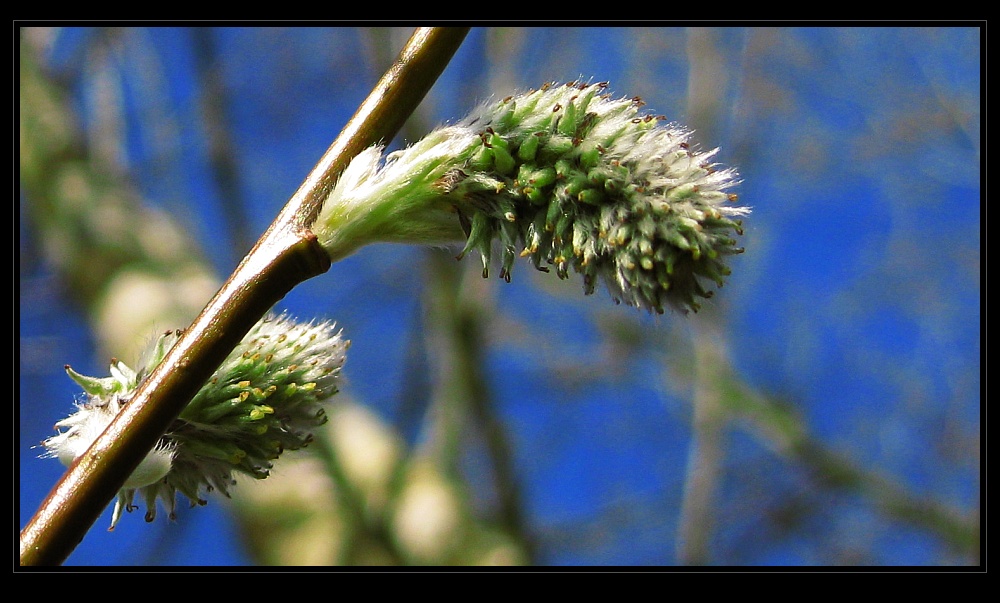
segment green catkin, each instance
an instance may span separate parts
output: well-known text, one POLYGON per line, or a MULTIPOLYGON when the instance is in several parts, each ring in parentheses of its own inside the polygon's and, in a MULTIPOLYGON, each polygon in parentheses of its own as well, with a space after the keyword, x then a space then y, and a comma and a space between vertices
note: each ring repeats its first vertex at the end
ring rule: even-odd
MULTIPOLYGON (((198 504, 205 504, 200 493, 217 490, 227 495, 235 472, 258 478, 266 477, 273 463, 283 451, 301 448, 312 441, 312 430, 327 420, 323 406, 338 390, 339 373, 349 345, 330 322, 298 323, 285 316, 267 315, 249 332, 182 412, 118 494, 111 527, 116 525, 124 511, 132 511, 136 491, 147 505, 146 521, 156 519, 156 499, 161 500, 173 518, 177 491, 198 504)), ((67 374, 85 390, 86 402, 77 405, 77 412, 55 425, 61 432, 43 442, 49 456, 56 457, 67 464, 84 452, 117 414, 153 368, 157 366, 178 337, 178 332, 168 332, 157 338, 135 372, 119 361, 112 361, 111 378, 84 377, 67 367, 67 374)))
POLYGON ((743 250, 735 245, 734 235, 742 235, 742 224, 737 218, 750 210, 731 204, 737 197, 724 191, 737 183, 736 171, 710 163, 717 151, 692 151, 688 131, 657 116, 639 113, 643 102, 637 98, 613 100, 606 92, 607 83, 550 84, 485 105, 456 124, 435 130, 409 148, 390 154, 381 165, 378 148, 354 160, 324 205, 315 228, 319 240, 336 259, 363 244, 380 240, 440 244, 465 234, 465 245, 458 258, 475 249, 482 255, 484 277, 488 276, 493 246, 499 247, 502 266, 499 277, 510 281, 515 257, 527 257, 538 270, 552 266, 562 279, 572 271, 583 275, 585 294, 593 293, 600 281, 617 301, 661 314, 668 306, 684 312, 699 309, 699 300, 711 296, 704 283, 722 286, 730 271, 723 260, 743 250), (391 217, 413 225, 406 228, 370 223, 362 230, 344 218, 363 221, 381 213, 361 209, 384 204, 400 207, 391 217), (411 233, 430 233, 441 238, 419 237, 411 233), (405 231, 409 237, 385 236, 405 231))

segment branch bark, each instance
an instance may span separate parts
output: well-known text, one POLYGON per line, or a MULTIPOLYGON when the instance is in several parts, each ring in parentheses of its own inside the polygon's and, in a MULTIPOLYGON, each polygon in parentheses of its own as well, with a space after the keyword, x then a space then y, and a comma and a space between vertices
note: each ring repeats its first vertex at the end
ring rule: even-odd
POLYGON ((207 379, 255 323, 297 284, 329 270, 330 259, 309 229, 337 178, 355 155, 368 146, 391 139, 430 89, 468 33, 467 28, 418 28, 395 61, 252 250, 133 397, 125 409, 82 457, 76 460, 46 498, 20 534, 20 565, 52 565, 62 563, 78 544, 131 473, 207 379))

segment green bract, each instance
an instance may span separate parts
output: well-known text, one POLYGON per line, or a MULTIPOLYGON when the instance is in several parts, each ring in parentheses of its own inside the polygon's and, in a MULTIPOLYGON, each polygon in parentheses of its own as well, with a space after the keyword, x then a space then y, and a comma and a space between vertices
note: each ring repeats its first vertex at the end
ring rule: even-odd
MULTIPOLYGON (((348 345, 331 322, 298 323, 286 317, 266 316, 246 336, 184 410, 118 494, 112 521, 112 529, 124 510, 132 511, 135 492, 139 491, 147 506, 147 521, 155 519, 155 500, 161 498, 173 517, 176 491, 199 504, 205 504, 200 493, 217 489, 227 496, 236 472, 262 479, 267 476, 273 462, 283 451, 299 449, 311 442, 313 429, 326 421, 323 403, 338 391, 338 379, 348 345)), ((68 373, 88 394, 76 413, 55 425, 63 431, 43 442, 49 454, 68 464, 87 449, 126 404, 142 380, 158 365, 180 334, 170 331, 157 338, 135 372, 118 360, 112 360, 110 378, 85 377, 67 368, 68 373)))
POLYGON ((368 242, 387 241, 441 244, 464 233, 466 242, 459 258, 474 249, 482 255, 484 276, 488 276, 495 249, 500 253, 500 276, 509 281, 516 256, 527 256, 537 269, 567 277, 571 269, 583 275, 585 293, 591 294, 602 281, 616 301, 662 313, 666 304, 684 311, 699 309, 697 299, 711 297, 706 281, 721 286, 730 272, 724 258, 742 252, 733 237, 743 233, 739 218, 750 210, 729 204, 737 197, 725 191, 736 183, 736 170, 721 168, 711 162, 717 151, 700 152, 690 149, 688 131, 657 116, 639 114, 640 99, 613 99, 605 93, 606 83, 575 83, 547 86, 486 105, 455 125, 439 128, 409 148, 390 154, 380 166, 380 148, 368 150, 351 163, 325 204, 315 227, 318 238, 336 260, 368 242))

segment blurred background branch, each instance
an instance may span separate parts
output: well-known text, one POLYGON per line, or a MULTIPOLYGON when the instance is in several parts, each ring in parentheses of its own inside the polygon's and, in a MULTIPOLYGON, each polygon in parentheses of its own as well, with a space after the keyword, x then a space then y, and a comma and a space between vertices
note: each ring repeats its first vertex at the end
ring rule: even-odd
MULTIPOLYGON (((189 324, 220 283, 196 243, 168 214, 144 202, 119 165, 108 162, 110 153, 92 152, 91 148, 116 148, 116 137, 122 117, 110 114, 117 102, 100 103, 105 114, 91 141, 84 137, 70 108, 65 93, 40 68, 30 30, 21 38, 20 133, 20 179, 27 224, 33 231, 29 239, 41 243, 43 258, 57 271, 66 287, 65 295, 79 304, 91 319, 105 355, 134 358, 148 335, 167 325, 189 324)), ((109 30, 107 38, 97 38, 93 52, 99 57, 107 56, 117 37, 109 30)), ((109 79, 105 85, 113 93, 114 83, 109 79)))

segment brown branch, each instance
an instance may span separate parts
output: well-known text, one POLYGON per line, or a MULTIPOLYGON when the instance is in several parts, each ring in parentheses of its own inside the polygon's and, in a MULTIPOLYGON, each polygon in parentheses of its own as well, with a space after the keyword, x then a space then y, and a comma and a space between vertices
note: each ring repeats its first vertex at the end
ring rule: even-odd
POLYGON ((74 462, 20 534, 20 565, 51 565, 61 563, 79 543, 130 474, 207 379, 254 324, 298 283, 328 271, 330 260, 309 229, 340 173, 357 153, 372 144, 390 140, 436 80, 468 33, 466 28, 423 28, 416 30, 401 53, 266 232, 160 364, 136 392, 129 404, 85 454, 74 462))

